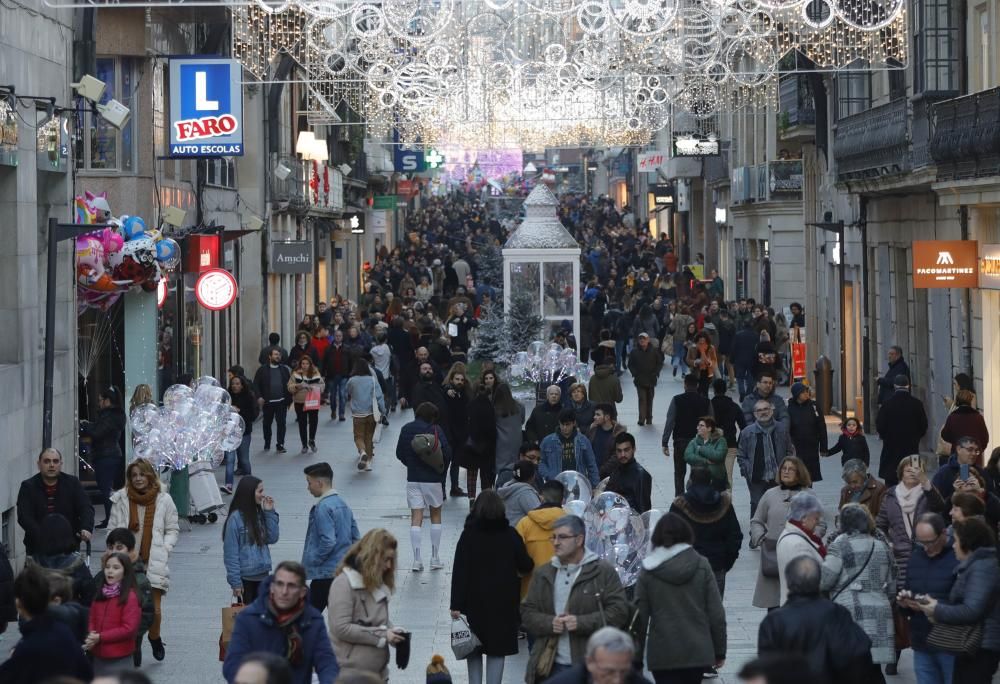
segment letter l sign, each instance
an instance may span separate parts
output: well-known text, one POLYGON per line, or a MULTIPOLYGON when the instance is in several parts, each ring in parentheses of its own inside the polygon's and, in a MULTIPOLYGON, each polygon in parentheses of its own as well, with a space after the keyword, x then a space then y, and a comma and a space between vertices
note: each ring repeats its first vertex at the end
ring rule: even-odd
POLYGON ((207 100, 207 73, 203 71, 195 71, 196 109, 200 111, 219 111, 219 104, 217 100, 207 100))

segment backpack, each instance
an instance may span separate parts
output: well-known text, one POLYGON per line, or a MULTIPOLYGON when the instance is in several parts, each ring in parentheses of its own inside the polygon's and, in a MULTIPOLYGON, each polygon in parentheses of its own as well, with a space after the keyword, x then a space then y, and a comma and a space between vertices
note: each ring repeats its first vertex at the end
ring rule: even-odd
POLYGON ((429 434, 419 434, 413 437, 410 445, 413 451, 422 461, 433 469, 439 474, 444 473, 445 469, 444 457, 440 441, 437 434, 437 428, 434 428, 434 432, 429 434))

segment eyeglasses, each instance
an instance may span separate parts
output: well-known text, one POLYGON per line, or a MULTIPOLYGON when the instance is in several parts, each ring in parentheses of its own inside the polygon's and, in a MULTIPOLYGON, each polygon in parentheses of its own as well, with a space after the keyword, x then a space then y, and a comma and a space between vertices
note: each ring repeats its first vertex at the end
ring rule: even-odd
POLYGON ((914 544, 922 549, 925 549, 929 546, 931 546, 937 542, 940 538, 940 535, 930 540, 926 541, 915 539, 914 544))
POLYGON ((582 535, 573 535, 553 534, 550 538, 550 542, 555 543, 560 542, 571 539, 581 536, 582 535))

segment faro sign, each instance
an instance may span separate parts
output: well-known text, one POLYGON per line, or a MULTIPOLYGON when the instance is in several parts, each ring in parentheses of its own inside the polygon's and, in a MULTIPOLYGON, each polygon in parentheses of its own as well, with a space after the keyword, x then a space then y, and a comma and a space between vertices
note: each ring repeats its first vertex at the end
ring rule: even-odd
POLYGON ((242 121, 242 68, 237 60, 206 58, 174 58, 169 61, 170 93, 170 130, 169 157, 205 157, 240 156, 244 155, 242 121))

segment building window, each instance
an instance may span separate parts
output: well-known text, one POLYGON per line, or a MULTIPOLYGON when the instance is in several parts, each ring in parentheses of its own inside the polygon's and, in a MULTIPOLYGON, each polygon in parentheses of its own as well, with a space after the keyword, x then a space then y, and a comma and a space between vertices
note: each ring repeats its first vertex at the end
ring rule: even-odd
POLYGON ((213 158, 200 160, 199 161, 201 177, 207 185, 233 189, 237 186, 234 160, 230 158, 213 158))
POLYGON ((836 87, 838 103, 838 120, 866 111, 871 107, 872 94, 871 71, 867 68, 867 64, 857 60, 849 66, 849 70, 839 73, 836 78, 836 87))
POLYGON ((915 0, 914 25, 915 70, 914 69, 915 93, 952 95, 959 91, 960 59, 959 9, 957 0, 915 0))
POLYGON ((120 131, 91 110, 87 101, 77 98, 79 112, 76 116, 76 130, 81 132, 77 137, 75 156, 78 169, 129 173, 134 170, 134 148, 133 133, 135 129, 135 120, 138 113, 135 99, 136 79, 136 60, 116 57, 97 57, 95 76, 106 84, 102 104, 114 98, 130 109, 132 115, 128 123, 120 131))

